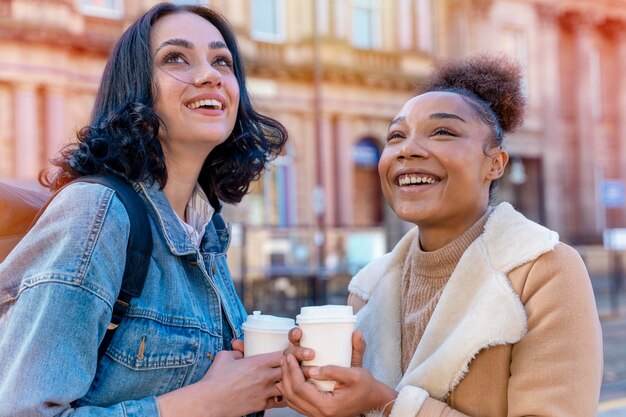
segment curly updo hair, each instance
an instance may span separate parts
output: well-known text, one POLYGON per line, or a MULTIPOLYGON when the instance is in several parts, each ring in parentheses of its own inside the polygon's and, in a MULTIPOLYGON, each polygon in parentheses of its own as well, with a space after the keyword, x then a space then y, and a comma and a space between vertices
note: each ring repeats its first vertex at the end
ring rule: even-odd
MULTIPOLYGON (((435 66, 434 71, 419 84, 417 91, 417 95, 429 92, 449 92, 461 95, 474 111, 479 118, 490 128, 490 135, 486 139, 484 147, 486 152, 489 147, 501 147, 505 134, 511 133, 523 123, 526 101, 525 97, 522 91, 522 70, 519 64, 505 55, 475 55, 463 59, 438 62, 435 66)), ((490 197, 496 185, 497 181, 492 181, 490 188, 490 197)))
POLYGON ((287 139, 287 131, 278 121, 258 113, 253 107, 246 87, 243 61, 233 32, 227 20, 214 10, 199 6, 178 6, 171 3, 160 3, 150 9, 125 31, 116 44, 106 64, 89 123, 77 133, 78 142, 66 146, 52 163, 60 169, 54 173, 41 172, 40 181, 43 185, 55 190, 74 179, 93 174, 114 174, 132 181, 158 182, 163 188, 168 180, 163 150, 157 136, 163 124, 153 109, 154 101, 153 60, 150 44, 151 29, 160 18, 170 14, 184 12, 193 13, 205 19, 218 29, 232 55, 234 71, 240 89, 240 101, 234 129, 226 140, 211 151, 201 170, 198 181, 215 209, 219 210, 221 202, 237 204, 248 191, 251 182, 258 179, 266 165, 280 153, 287 139))

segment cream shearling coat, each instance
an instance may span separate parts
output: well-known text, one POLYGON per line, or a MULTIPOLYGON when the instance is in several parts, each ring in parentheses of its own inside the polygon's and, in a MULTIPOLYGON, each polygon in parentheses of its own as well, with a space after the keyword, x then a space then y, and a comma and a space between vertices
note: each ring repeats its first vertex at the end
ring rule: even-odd
POLYGON ((351 304, 359 308, 357 328, 361 330, 367 343, 363 365, 377 378, 400 392, 392 410, 392 417, 476 416, 495 417, 514 416, 595 417, 602 375, 602 346, 600 325, 588 274, 577 252, 559 241, 556 233, 528 220, 506 203, 500 203, 487 220, 484 232, 466 250, 450 278, 405 374, 401 375, 400 354, 401 327, 400 306, 402 269, 417 228, 411 229, 391 252, 369 264, 352 279, 349 287, 351 304))

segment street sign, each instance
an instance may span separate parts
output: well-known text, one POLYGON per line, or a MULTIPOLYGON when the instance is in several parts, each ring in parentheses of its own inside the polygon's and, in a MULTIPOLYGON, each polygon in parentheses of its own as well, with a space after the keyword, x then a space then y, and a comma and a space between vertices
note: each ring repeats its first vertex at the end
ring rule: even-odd
POLYGON ((620 208, 624 206, 626 201, 625 191, 624 187, 624 183, 620 180, 608 180, 606 179, 602 181, 602 201, 605 208, 620 208))
POLYGON ((626 250, 626 228, 616 228, 612 229, 605 229, 603 232, 603 245, 605 249, 612 250, 626 250))

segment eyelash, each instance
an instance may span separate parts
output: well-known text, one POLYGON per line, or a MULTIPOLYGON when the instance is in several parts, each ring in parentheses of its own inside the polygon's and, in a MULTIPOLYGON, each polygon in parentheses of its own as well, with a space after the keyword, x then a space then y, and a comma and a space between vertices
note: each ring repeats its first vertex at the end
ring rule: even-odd
POLYGON ((438 128, 433 132, 433 136, 442 136, 440 135, 449 136, 454 136, 456 135, 449 130, 445 128, 438 128))
POLYGON ((387 138, 387 142, 391 141, 392 140, 398 138, 402 138, 403 136, 399 133, 401 132, 393 132, 389 134, 387 138))
MULTIPOLYGON (((184 55, 179 52, 168 52, 161 60, 162 64, 181 64, 183 63, 175 60, 181 59, 186 65, 188 62, 184 55)), ((232 59, 227 56, 216 56, 213 60, 213 64, 216 64, 221 67, 233 68, 233 63, 232 59), (219 62, 224 62, 220 64, 218 64, 219 62)))
POLYGON ((183 55, 184 54, 182 54, 178 52, 168 52, 161 60, 162 64, 180 64, 180 62, 173 62, 173 60, 177 58, 181 58, 186 64, 188 62, 187 61, 183 55))
POLYGON ((217 56, 213 61, 213 63, 215 63, 222 61, 225 63, 219 66, 224 66, 230 68, 234 67, 233 66, 233 62, 232 59, 226 56, 217 56))

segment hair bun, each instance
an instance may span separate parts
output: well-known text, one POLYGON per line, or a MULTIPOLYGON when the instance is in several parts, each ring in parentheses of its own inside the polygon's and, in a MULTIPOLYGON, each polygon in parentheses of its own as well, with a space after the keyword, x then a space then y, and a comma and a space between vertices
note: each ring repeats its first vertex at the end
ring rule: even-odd
POLYGON ((502 130, 506 133, 514 131, 523 121, 526 100, 521 90, 522 70, 520 64, 503 54, 497 55, 476 55, 458 60, 441 61, 435 64, 435 70, 419 85, 418 94, 439 90, 454 89, 463 89, 469 91, 488 103, 498 118, 502 130))

